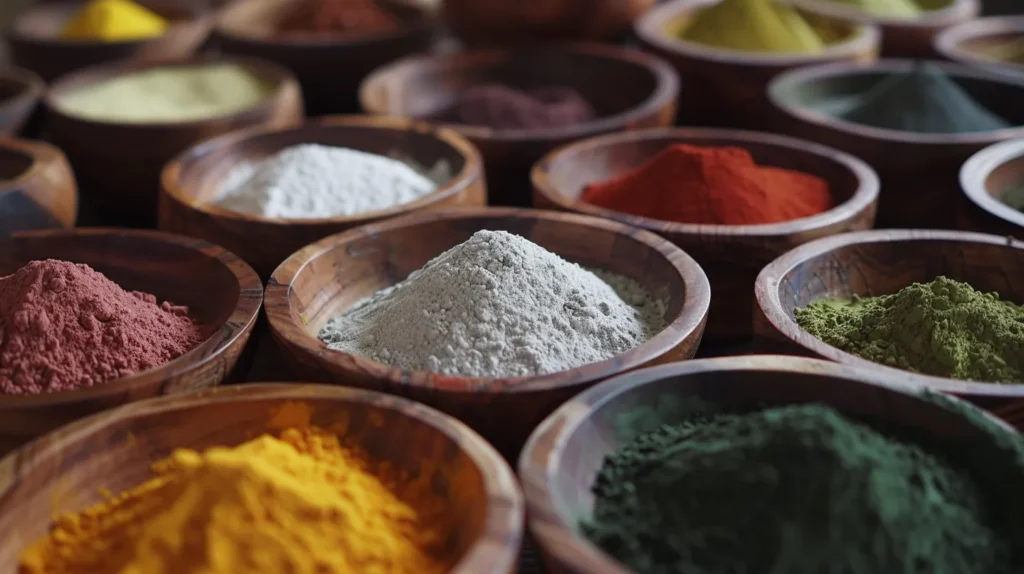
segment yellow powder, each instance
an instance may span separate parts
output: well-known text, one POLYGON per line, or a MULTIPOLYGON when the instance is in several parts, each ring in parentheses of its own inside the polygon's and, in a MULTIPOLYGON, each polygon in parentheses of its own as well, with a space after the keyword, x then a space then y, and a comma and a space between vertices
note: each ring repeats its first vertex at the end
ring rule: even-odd
POLYGON ((832 0, 837 2, 852 5, 865 12, 881 16, 894 17, 913 17, 918 15, 924 11, 912 0, 832 0))
POLYGON ((79 11, 77 15, 68 23, 59 36, 64 39, 77 40, 126 41, 143 39, 162 35, 168 27, 168 22, 157 14, 128 0, 93 0, 79 11))
POLYGON ((790 6, 769 0, 725 0, 699 11, 688 26, 681 32, 681 39, 722 48, 747 51, 785 53, 816 53, 824 50, 825 42, 802 15, 790 6))

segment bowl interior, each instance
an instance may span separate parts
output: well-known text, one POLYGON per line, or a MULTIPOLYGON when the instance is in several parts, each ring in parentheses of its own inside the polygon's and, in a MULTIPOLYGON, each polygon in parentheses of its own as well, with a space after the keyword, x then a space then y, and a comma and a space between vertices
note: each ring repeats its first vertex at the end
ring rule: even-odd
MULTIPOLYGON (((291 41, 301 41, 305 39, 312 41, 326 41, 352 39, 382 35, 378 33, 364 34, 359 32, 349 33, 317 33, 287 32, 283 39, 280 28, 286 19, 302 7, 302 3, 291 0, 261 0, 257 1, 231 4, 224 8, 218 21, 217 26, 219 32, 235 37, 253 40, 284 39, 291 41)), ((403 2, 396 0, 376 0, 379 6, 390 13, 406 26, 424 22, 426 13, 413 3, 403 2)))
MULTIPOLYGON (((84 4, 64 1, 39 5, 26 11, 13 21, 12 32, 23 38, 39 40, 56 40, 67 23, 77 15, 84 4)), ((136 0, 136 2, 171 22, 176 22, 191 19, 197 14, 196 10, 188 8, 188 3, 175 2, 171 0, 136 0)), ((69 43, 87 43, 91 41, 65 40, 69 43)))
POLYGON ((34 164, 34 158, 30 155, 22 151, 3 146, 2 142, 0 142, 0 182, 8 181, 16 179, 26 172, 34 164))
POLYGON ((1024 185, 1024 149, 1022 153, 995 167, 987 176, 984 181, 984 189, 986 193, 1001 202, 1004 192, 1013 187, 1024 185))

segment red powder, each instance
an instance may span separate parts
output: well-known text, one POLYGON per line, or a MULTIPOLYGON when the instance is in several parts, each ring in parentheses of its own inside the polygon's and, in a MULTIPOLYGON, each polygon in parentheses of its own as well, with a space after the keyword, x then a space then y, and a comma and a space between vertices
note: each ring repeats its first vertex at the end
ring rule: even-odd
POLYGON ((128 292, 88 266, 51 259, 31 262, 11 275, 0 278, 0 394, 36 394, 85 388, 158 366, 187 352, 204 339, 200 326, 187 316, 188 308, 165 302, 159 305, 153 295, 140 292, 128 292))

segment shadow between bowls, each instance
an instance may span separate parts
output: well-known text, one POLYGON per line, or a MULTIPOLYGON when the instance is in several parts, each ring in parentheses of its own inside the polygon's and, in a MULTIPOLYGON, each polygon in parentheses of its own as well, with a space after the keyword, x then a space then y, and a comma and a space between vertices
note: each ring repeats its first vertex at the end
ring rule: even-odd
POLYGON ((409 57, 380 68, 365 79, 360 89, 360 103, 367 113, 418 118, 426 118, 453 105, 461 91, 478 84, 495 82, 523 89, 554 85, 572 87, 593 105, 599 118, 572 126, 537 129, 498 130, 482 126, 445 124, 465 137, 479 149, 485 162, 489 197, 493 205, 529 206, 529 172, 533 163, 550 150, 575 140, 606 133, 672 125, 679 91, 679 79, 670 66, 659 58, 634 49, 598 44, 543 44, 504 49, 409 57))
POLYGON ((197 144, 167 164, 163 171, 159 215, 160 229, 209 240, 230 249, 252 265, 262 278, 268 278, 276 267, 290 255, 304 246, 325 237, 360 225, 419 210, 458 206, 485 206, 487 202, 482 162, 478 152, 469 142, 451 130, 397 118, 356 116, 322 118, 293 128, 258 127, 231 133, 197 144), (381 155, 398 152, 429 168, 439 161, 446 161, 452 170, 452 179, 432 192, 410 203, 383 210, 350 216, 296 220, 270 218, 230 211, 211 203, 233 168, 243 163, 258 162, 286 148, 303 142, 344 147, 381 155))
POLYGON ((116 493, 133 487, 152 477, 151 464, 170 455, 175 448, 203 449, 242 443, 264 433, 276 433, 290 427, 313 425, 336 432, 358 442, 372 458, 385 461, 415 477, 430 473, 437 494, 450 500, 450 511, 459 515, 449 543, 460 558, 450 571, 454 574, 513 574, 523 529, 523 498, 511 469, 492 447, 465 425, 428 407, 393 396, 354 389, 308 384, 251 384, 148 400, 85 418, 33 442, 0 461, 0 538, 6 542, 0 549, 0 572, 16 572, 20 550, 48 532, 55 513, 76 511, 105 500, 100 487, 116 493), (285 412, 304 415, 291 421, 285 412))
MULTIPOLYGON (((664 407, 681 399, 700 399, 733 411, 794 404, 823 403, 851 418, 912 440, 940 440, 947 444, 977 437, 980 432, 960 416, 913 394, 919 387, 894 374, 854 368, 820 360, 777 356, 749 356, 696 360, 635 371, 604 382, 574 397, 549 416, 532 434, 519 460, 518 469, 526 498, 530 532, 538 541, 551 574, 634 574, 579 533, 578 521, 592 514, 594 499, 591 488, 605 457, 635 437, 637 433, 686 420, 684 410, 664 407), (635 419, 638 413, 644 413, 643 430, 621 423, 627 416, 635 419)), ((978 464, 987 454, 964 448, 953 456, 964 465, 978 464)))
POLYGON ((431 405, 466 422, 512 460, 533 427, 551 411, 574 394, 604 378, 645 365, 688 359, 694 355, 704 328, 710 296, 707 278, 697 263, 681 250, 654 234, 611 221, 570 214, 507 208, 463 208, 419 213, 372 224, 323 239, 293 254, 276 270, 268 283, 265 298, 271 332, 293 361, 318 372, 324 381, 399 394, 431 405), (667 302, 665 316, 667 325, 652 338, 633 349, 609 359, 561 372, 526 378, 469 378, 403 370, 363 357, 327 348, 316 336, 328 319, 381 289, 394 285, 441 253, 465 241, 478 230, 502 230, 522 236, 572 262, 630 277, 667 302))
POLYGON ((960 170, 960 184, 962 191, 957 214, 958 228, 1015 237, 1024 240, 1024 213, 1007 205, 1000 198, 1006 189, 1014 185, 1024 185, 1024 139, 1016 139, 1003 142, 987 147, 970 157, 960 170))
POLYGON ((0 136, 13 136, 19 134, 29 121, 37 107, 45 89, 45 84, 42 79, 30 71, 12 67, 6 67, 0 70, 0 136))
POLYGON ((750 340, 754 302, 752 291, 755 278, 764 265, 795 246, 820 237, 872 227, 879 190, 878 178, 869 166, 855 157, 811 142, 765 133, 713 128, 667 128, 607 135, 581 141, 559 149, 542 158, 533 168, 534 205, 540 208, 552 208, 611 219, 659 234, 681 248, 698 262, 708 275, 713 294, 705 341, 712 344, 726 344, 750 340), (677 223, 623 213, 583 202, 580 197, 588 184, 616 177, 642 164, 669 146, 680 143, 707 146, 736 146, 749 150, 756 163, 810 173, 826 180, 837 203, 831 210, 814 216, 781 223, 737 226, 677 223))
POLYGON ((1024 15, 1012 17, 990 17, 970 20, 946 29, 936 36, 934 43, 935 51, 948 60, 984 68, 994 72, 1024 76, 1024 63, 1019 63, 991 58, 984 54, 984 50, 994 48, 1003 43, 1016 40, 1024 37, 1024 15))
POLYGON ((0 241, 0 276, 9 275, 31 261, 49 258, 87 264, 127 290, 138 290, 154 294, 160 300, 188 306, 192 315, 213 331, 206 340, 185 354, 160 366, 87 389, 36 395, 0 395, 0 454, 75 419, 119 405, 159 395, 174 394, 216 386, 229 377, 243 350, 255 323, 262 300, 262 284, 251 267, 231 253, 204 241, 153 231, 117 229, 80 228, 72 230, 33 231, 18 233, 0 241))
POLYGON ((59 148, 43 142, 0 137, 0 236, 15 232, 34 229, 67 228, 74 227, 78 208, 78 195, 75 180, 68 161, 59 148))

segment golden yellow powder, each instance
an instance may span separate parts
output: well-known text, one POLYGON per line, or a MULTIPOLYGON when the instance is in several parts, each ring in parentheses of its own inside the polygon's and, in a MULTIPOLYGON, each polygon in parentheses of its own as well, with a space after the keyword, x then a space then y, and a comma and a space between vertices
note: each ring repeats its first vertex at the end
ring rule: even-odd
POLYGON ((163 34, 169 26, 168 22, 157 14, 129 0, 93 0, 79 11, 76 15, 65 27, 59 36, 63 39, 78 40, 128 41, 155 37, 163 34))
POLYGON ((680 35, 682 39, 715 47, 744 51, 782 53, 816 53, 824 50, 825 42, 806 19, 795 9, 787 5, 770 0, 724 0, 717 4, 700 10, 680 35))

